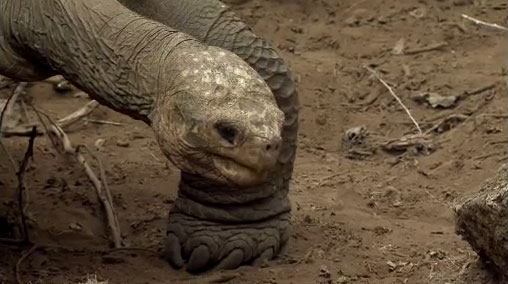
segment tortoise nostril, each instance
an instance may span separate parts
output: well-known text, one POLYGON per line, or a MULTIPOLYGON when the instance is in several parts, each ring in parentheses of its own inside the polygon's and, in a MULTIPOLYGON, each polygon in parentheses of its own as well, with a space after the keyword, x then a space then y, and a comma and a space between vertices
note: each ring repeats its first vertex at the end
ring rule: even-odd
POLYGON ((267 144, 265 148, 266 148, 266 151, 278 151, 280 146, 280 139, 274 139, 271 143, 267 144))
POLYGON ((233 126, 230 124, 222 122, 220 122, 215 124, 215 127, 219 135, 231 145, 235 145, 237 141, 238 133, 239 133, 237 129, 233 126))

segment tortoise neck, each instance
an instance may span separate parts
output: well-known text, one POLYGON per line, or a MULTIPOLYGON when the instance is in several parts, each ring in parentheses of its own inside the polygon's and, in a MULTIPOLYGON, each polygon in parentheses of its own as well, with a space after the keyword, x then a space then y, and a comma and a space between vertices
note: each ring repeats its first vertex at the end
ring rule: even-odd
POLYGON ((113 109, 137 119, 150 123, 149 117, 156 97, 167 91, 168 85, 165 81, 172 77, 173 68, 169 68, 178 58, 176 50, 198 44, 195 40, 164 25, 142 17, 124 7, 116 1, 87 0, 85 1, 10 1, 14 3, 9 16, 15 18, 9 21, 13 25, 10 29, 12 34, 14 49, 25 57, 34 59, 42 69, 49 69, 62 75, 83 91, 87 92, 92 98, 113 109))
POLYGON ((256 222, 276 217, 290 212, 291 206, 287 194, 287 189, 281 184, 275 184, 283 181, 280 179, 272 179, 272 181, 256 187, 244 188, 239 188, 229 185, 219 184, 201 177, 182 172, 181 180, 179 186, 178 198, 174 202, 171 212, 171 214, 178 213, 182 214, 203 220, 225 223, 233 223, 256 222))

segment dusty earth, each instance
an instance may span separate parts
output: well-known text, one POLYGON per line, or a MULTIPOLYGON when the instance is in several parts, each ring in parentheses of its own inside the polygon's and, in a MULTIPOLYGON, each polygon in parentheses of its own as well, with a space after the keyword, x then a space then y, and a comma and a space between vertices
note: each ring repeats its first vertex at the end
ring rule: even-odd
MULTIPOLYGON (((506 25, 506 2, 502 0, 443 0, 369 1, 347 0, 235 1, 234 8, 252 28, 277 46, 294 70, 301 98, 301 123, 298 154, 290 195, 293 205, 294 227, 288 254, 263 268, 245 267, 226 273, 213 272, 195 276, 173 269, 164 261, 148 252, 138 251, 118 252, 103 258, 109 244, 103 213, 91 184, 80 166, 58 154, 45 136, 36 139, 34 159, 25 179, 30 192, 30 235, 33 241, 43 246, 20 264, 20 278, 31 283, 78 283, 93 274, 110 283, 211 283, 230 279, 230 283, 499 283, 490 277, 467 244, 454 233, 453 206, 475 191, 506 159, 507 115, 506 84, 506 37, 502 32, 473 24, 461 18, 462 13, 490 22, 506 25), (443 124, 431 133, 432 143, 398 152, 383 150, 382 144, 418 132, 408 116, 382 84, 365 69, 367 64, 390 84, 425 132, 450 115, 462 115, 463 121, 443 124), (436 108, 413 100, 414 96, 425 92, 446 96, 457 95, 461 98, 452 106, 436 108), (447 44, 429 52, 420 49, 441 43, 447 44)), ((126 241, 131 246, 159 250, 164 237, 167 214, 175 197, 179 171, 166 163, 148 126, 101 106, 89 118, 119 122, 121 126, 79 122, 69 129, 70 138, 91 148, 104 163, 126 241)), ((87 99, 56 93, 49 83, 37 83, 29 86, 27 99, 57 119, 87 103, 87 99)), ((7 223, 16 213, 15 198, 16 176, 1 151, 0 192, 3 237, 14 236, 7 223)), ((1 245, 0 250, 0 283, 15 283, 15 264, 26 249, 1 245)), ((28 138, 2 138, 13 158, 20 161, 26 148, 28 138)), ((2 98, 10 91, 3 89, 2 98)))

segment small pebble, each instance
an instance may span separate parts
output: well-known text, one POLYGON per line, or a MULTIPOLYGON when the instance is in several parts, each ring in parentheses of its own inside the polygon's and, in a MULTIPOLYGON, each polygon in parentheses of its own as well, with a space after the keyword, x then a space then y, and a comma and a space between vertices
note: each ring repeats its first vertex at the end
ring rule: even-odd
POLYGON ((101 150, 103 147, 105 143, 105 140, 100 138, 101 139, 97 139, 94 144, 97 149, 101 150))
POLYGON ((81 231, 82 229, 82 225, 78 223, 71 223, 69 226, 70 229, 76 231, 81 231))
POLYGON ((330 271, 328 269, 325 265, 321 265, 320 268, 320 272, 319 276, 326 278, 329 278, 331 275, 330 271))

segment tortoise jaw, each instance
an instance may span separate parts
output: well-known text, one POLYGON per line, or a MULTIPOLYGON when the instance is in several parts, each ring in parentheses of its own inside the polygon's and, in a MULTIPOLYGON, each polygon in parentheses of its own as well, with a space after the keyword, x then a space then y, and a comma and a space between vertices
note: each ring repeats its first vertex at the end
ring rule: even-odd
POLYGON ((229 157, 220 155, 213 155, 213 165, 218 173, 221 179, 228 183, 236 185, 242 187, 246 187, 255 186, 261 184, 267 180, 269 169, 265 168, 257 168, 246 164, 229 157))

